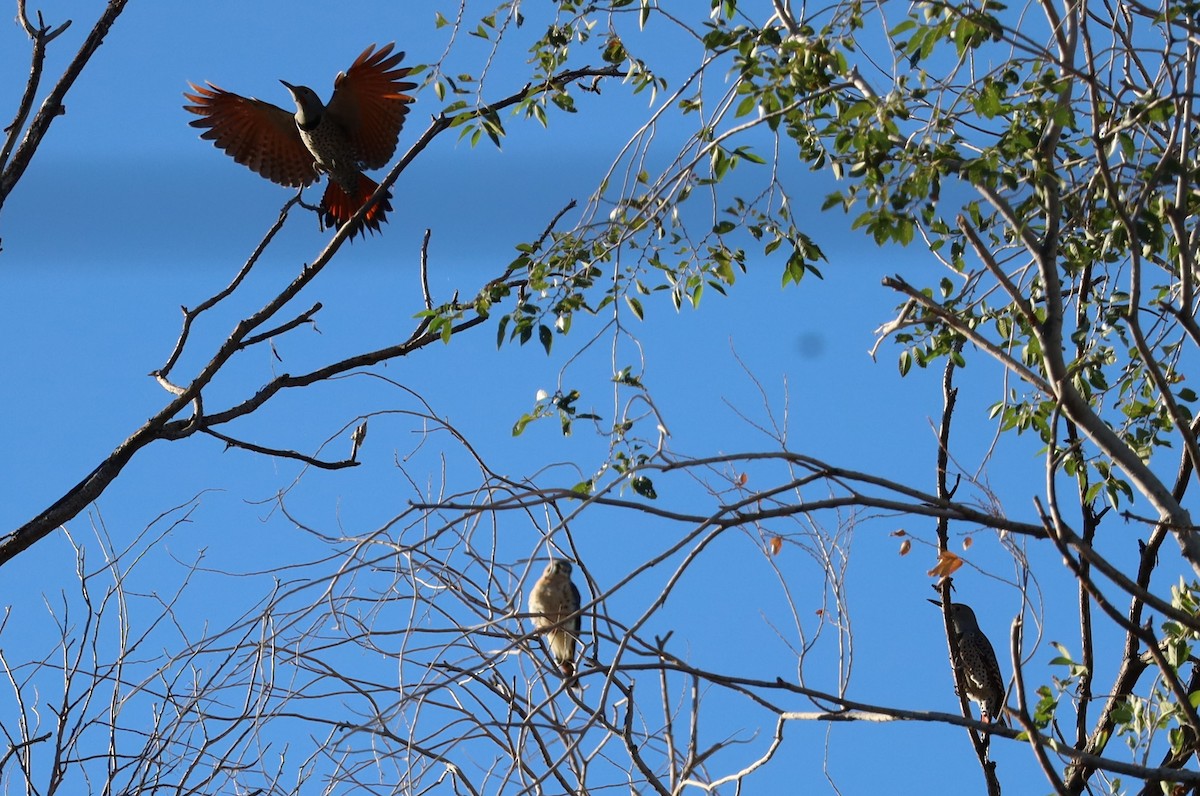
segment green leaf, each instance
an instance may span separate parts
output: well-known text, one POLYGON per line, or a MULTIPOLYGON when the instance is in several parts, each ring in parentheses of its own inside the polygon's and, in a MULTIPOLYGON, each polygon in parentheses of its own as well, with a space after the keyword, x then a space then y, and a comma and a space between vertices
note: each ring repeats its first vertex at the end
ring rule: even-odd
POLYGON ((644 312, 641 302, 635 297, 627 294, 625 296, 625 300, 627 304, 636 317, 640 320, 644 320, 644 312))
POLYGON ((631 486, 636 493, 648 499, 657 499, 657 494, 650 479, 643 476, 635 476, 631 481, 631 486))
POLYGON ((739 157, 753 163, 761 165, 765 165, 767 161, 762 157, 758 155, 751 150, 744 146, 735 149, 735 154, 739 157))
POLYGON ((854 103, 841 113, 840 121, 845 122, 851 121, 868 115, 872 113, 875 107, 874 102, 867 100, 861 100, 854 103))
POLYGON ((755 111, 759 106, 758 98, 754 95, 748 95, 739 102, 735 109, 735 117, 743 117, 755 111))
POLYGON ((528 413, 520 417, 514 425, 512 432, 512 436, 516 437, 521 435, 529 423, 536 419, 528 413))
POLYGON ((717 180, 721 180, 727 172, 731 164, 730 159, 720 146, 714 147, 710 156, 711 169, 714 176, 717 180))
POLYGON ((505 315, 499 319, 497 330, 497 348, 501 348, 505 340, 505 334, 511 315, 505 315))

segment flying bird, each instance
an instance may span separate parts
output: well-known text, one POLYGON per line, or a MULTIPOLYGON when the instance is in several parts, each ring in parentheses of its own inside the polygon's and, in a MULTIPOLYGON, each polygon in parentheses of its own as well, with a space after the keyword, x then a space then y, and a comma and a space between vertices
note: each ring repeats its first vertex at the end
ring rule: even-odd
MULTIPOLYGON (((334 82, 334 91, 327 106, 311 88, 280 81, 288 89, 297 107, 294 114, 267 102, 234 94, 209 83, 204 87, 188 83, 194 93, 183 94, 191 103, 183 108, 202 117, 189 124, 205 131, 200 136, 255 172, 284 187, 308 187, 325 173, 328 182, 320 207, 323 226, 342 226, 366 201, 378 186, 362 170, 382 168, 394 154, 412 96, 406 93, 416 88, 416 83, 404 81, 413 68, 397 68, 405 53, 392 53, 394 42, 379 49, 369 45, 346 72, 338 74, 334 82)), ((392 209, 388 192, 364 215, 363 226, 374 233, 392 209)))
POLYGON ((565 678, 571 678, 575 672, 575 649, 580 636, 581 622, 579 611, 581 604, 580 593, 571 579, 572 567, 570 562, 563 560, 555 560, 550 562, 542 575, 535 583, 529 595, 529 609, 535 629, 541 632, 546 640, 553 658, 565 678))

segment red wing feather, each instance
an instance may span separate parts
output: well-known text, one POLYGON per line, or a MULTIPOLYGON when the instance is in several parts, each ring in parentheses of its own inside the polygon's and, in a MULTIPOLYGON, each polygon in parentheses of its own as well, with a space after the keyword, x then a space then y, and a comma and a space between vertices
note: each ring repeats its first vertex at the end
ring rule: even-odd
POLYGON ((403 52, 392 54, 394 43, 390 43, 376 51, 374 45, 368 46, 345 73, 339 74, 335 82, 335 89, 326 111, 342 126, 355 147, 363 169, 375 169, 386 165, 395 151, 400 132, 413 97, 405 93, 416 89, 416 83, 402 80, 411 73, 411 68, 396 68, 404 56, 403 52))
POLYGON ((188 83, 195 94, 183 94, 193 104, 184 106, 185 110, 203 117, 189 123, 203 131, 201 138, 212 141, 215 146, 260 175, 280 185, 295 187, 310 185, 318 177, 313 158, 303 143, 292 114, 272 104, 253 98, 248 98, 223 90, 209 83, 205 88, 188 83))

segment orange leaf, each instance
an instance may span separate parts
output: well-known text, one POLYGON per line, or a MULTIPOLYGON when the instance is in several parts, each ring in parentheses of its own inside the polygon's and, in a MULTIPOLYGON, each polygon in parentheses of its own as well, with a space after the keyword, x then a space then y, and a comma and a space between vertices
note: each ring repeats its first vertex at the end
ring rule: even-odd
POLYGON ((938 557, 938 564, 926 574, 930 576, 937 576, 941 578, 949 577, 963 565, 964 561, 957 555, 950 551, 940 551, 938 557))
POLYGON ((964 550, 969 549, 973 543, 973 537, 968 536, 963 539, 962 545, 964 550))
POLYGON ((772 536, 769 541, 769 548, 772 555, 777 555, 781 552, 783 543, 781 537, 777 536, 772 536))
POLYGON ((900 546, 899 555, 903 556, 907 555, 910 551, 911 547, 911 540, 905 539, 900 546))
POLYGON ((896 537, 904 536, 908 533, 903 529, 899 529, 894 531, 889 535, 896 537))
POLYGON ((748 475, 744 472, 739 475, 738 482, 739 486, 744 486, 748 481, 748 475))

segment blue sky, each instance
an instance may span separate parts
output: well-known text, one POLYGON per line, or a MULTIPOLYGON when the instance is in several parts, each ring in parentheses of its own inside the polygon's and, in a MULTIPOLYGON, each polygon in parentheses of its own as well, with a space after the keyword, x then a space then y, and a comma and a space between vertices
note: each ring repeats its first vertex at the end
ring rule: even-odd
MULTIPOLYGON (((414 64, 433 61, 445 48, 445 33, 433 27, 433 3, 356 3, 351 14, 318 3, 205 4, 133 3, 76 87, 36 160, 0 215, 0 311, 2 432, 12 466, 0 503, 5 528, 21 524, 82 476, 166 399, 149 373, 166 359, 180 327, 179 305, 193 306, 225 285, 291 194, 241 168, 198 137, 181 105, 186 82, 204 80, 283 105, 288 98, 277 79, 312 85, 321 94, 367 43, 396 40, 414 64)), ((644 378, 665 415, 677 453, 700 455, 771 447, 737 412, 764 422, 763 398, 738 359, 764 388, 771 411, 789 418, 789 448, 843 466, 891 477, 931 491, 941 372, 896 373, 896 349, 885 344, 876 363, 866 353, 898 300, 878 285, 881 275, 901 271, 933 283, 937 265, 918 250, 878 250, 841 216, 816 214, 828 179, 787 164, 812 235, 828 256, 823 279, 780 289, 781 261, 757 257, 726 299, 710 291, 698 311, 673 312, 666 300, 648 302, 648 319, 635 328, 647 362, 644 378)), ((422 234, 432 229, 430 284, 437 300, 474 292, 570 199, 584 200, 646 112, 647 100, 612 81, 599 96, 580 94, 578 115, 555 115, 548 129, 512 118, 502 151, 441 138, 400 177, 384 234, 345 248, 302 303, 323 302, 316 330, 304 329, 241 357, 208 396, 209 406, 249 392, 271 376, 407 336, 419 305, 416 265, 422 234)), ((128 540, 161 513, 205 491, 189 523, 152 546, 138 588, 165 589, 182 559, 230 572, 263 571, 296 554, 316 557, 320 546, 281 519, 270 498, 290 485, 287 507, 315 527, 354 534, 399 514, 425 477, 441 477, 437 434, 398 469, 395 462, 419 446, 411 417, 373 418, 359 469, 302 475, 293 463, 259 458, 199 437, 144 450, 96 508, 114 539, 128 540)), ((567 356, 587 337, 586 323, 546 357, 536 346, 496 348, 492 325, 383 368, 380 372, 415 391, 466 435, 499 471, 515 476, 549 467, 569 487, 572 460, 585 469, 599 462, 603 442, 582 428, 567 441, 548 420, 514 439, 509 430, 540 389, 553 390, 567 356)), ((856 645, 849 698, 915 709, 956 711, 939 614, 929 606, 928 548, 901 559, 891 532, 904 522, 877 516, 855 528, 848 580, 856 645)), ((767 678, 795 676, 795 666, 769 626, 782 622, 770 571, 749 537, 730 533, 697 565, 664 615, 695 664, 767 678)), ((753 781, 760 791, 798 780, 821 792, 826 741, 831 778, 846 793, 876 792, 882 770, 896 792, 980 781, 963 731, 926 725, 792 725, 782 758, 753 781)), ((420 404, 394 386, 359 377, 280 399, 259 418, 229 430, 261 443, 312 452, 362 411, 417 410, 420 404)), ((238 318, 319 251, 327 236, 303 215, 293 219, 240 298, 197 328, 197 354, 181 366, 195 368, 238 318)), ((572 526, 594 578, 617 578, 678 529, 647 521, 645 527, 595 511, 572 526)), ((1008 671, 1006 627, 1021 603, 997 540, 982 534, 967 556, 986 571, 965 570, 956 578, 961 598, 974 604, 1008 671)), ((22 627, 45 614, 40 595, 70 587, 69 550, 53 537, 0 573, 22 627)), ((960 376, 964 400, 957 428, 965 470, 974 471, 995 434, 983 411, 998 393, 998 371, 976 359, 960 376)), ((1028 518, 1042 479, 1034 445, 1006 443, 987 475, 1014 516, 1028 518)), ((208 575, 186 605, 189 620, 216 622, 249 609, 262 583, 208 575)), ((76 22, 52 50, 48 71, 55 75, 103 4, 77 1, 44 8, 51 25, 70 15, 76 22)), ((587 404, 611 418, 609 348, 604 345, 567 373, 589 388, 587 404)), ((806 623, 825 597, 801 551, 788 548, 780 564, 806 623)), ((1021 744, 993 743, 1005 786, 1017 793, 1039 788, 1044 780, 1021 744)), ((521 88, 521 48, 491 72, 483 94, 494 99, 521 88)), ((1040 586, 1058 602, 1059 640, 1071 644, 1071 580, 1056 572, 1040 586)), ((0 26, 0 70, 24 75, 26 52, 19 28, 0 26)), ((665 573, 656 573, 606 606, 609 611, 642 611, 665 573)), ((420 94, 400 142, 402 152, 441 106, 429 90, 420 94)), ((806 665, 814 687, 835 687, 835 651, 806 665)), ((476 70, 486 50, 465 38, 454 69, 476 70)), ((1032 681, 1046 682, 1052 650, 1043 643, 1029 668, 1032 681)), ((539 536, 529 527, 509 530, 512 548, 533 553, 539 536)), ((753 723, 713 724, 706 732, 752 737, 753 723)), ((21 81, 0 84, 0 109, 11 109, 21 81)), ((760 754, 772 727, 768 721, 757 739, 734 755, 760 754)), ((447 445, 452 478, 469 471, 458 451, 447 445)), ((78 539, 92 536, 87 517, 70 525, 78 539)), ((616 358, 633 363, 637 351, 623 343, 616 358)), ((698 54, 676 41, 681 64, 698 54)), ((933 527, 906 528, 931 541, 933 527)))

